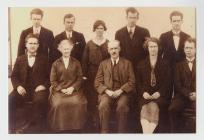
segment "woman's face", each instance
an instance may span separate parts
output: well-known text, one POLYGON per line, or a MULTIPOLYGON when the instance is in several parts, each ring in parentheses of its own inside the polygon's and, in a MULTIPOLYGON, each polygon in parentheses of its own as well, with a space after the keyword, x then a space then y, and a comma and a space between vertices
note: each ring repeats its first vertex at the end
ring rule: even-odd
POLYGON ((96 36, 103 36, 105 30, 103 26, 101 25, 99 25, 95 30, 96 36))
POLYGON ((63 57, 69 57, 71 53, 73 47, 74 46, 70 44, 67 40, 63 40, 63 42, 62 40, 59 47, 60 51, 61 52, 63 57))
POLYGON ((148 44, 148 49, 150 57, 151 56, 157 56, 158 52, 158 44, 155 42, 150 41, 148 44))

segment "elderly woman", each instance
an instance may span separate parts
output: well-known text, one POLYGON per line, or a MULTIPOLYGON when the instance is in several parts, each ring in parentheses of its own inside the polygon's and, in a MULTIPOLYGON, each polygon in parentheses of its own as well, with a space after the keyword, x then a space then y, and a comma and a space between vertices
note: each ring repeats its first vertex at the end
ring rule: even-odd
POLYGON ((51 88, 50 87, 51 92, 49 100, 50 102, 49 121, 49 125, 52 131, 57 132, 62 132, 67 131, 76 132, 80 131, 83 127, 86 120, 87 102, 87 101, 83 94, 81 86, 82 82, 82 71, 81 66, 79 61, 70 56, 71 51, 73 47, 73 42, 70 40, 65 39, 61 39, 58 46, 59 51, 62 53, 62 57, 58 59, 53 63, 50 76, 51 88))
POLYGON ((170 72, 169 65, 160 57, 159 53, 161 49, 159 42, 157 38, 152 37, 147 39, 144 45, 145 50, 147 50, 148 54, 149 54, 146 59, 140 62, 137 67, 137 71, 136 75, 137 79, 138 92, 140 96, 139 102, 141 109, 140 116, 140 120, 142 127, 143 133, 153 133, 158 124, 159 119, 159 115, 161 108, 168 104, 168 97, 169 99, 168 91, 170 72))
POLYGON ((109 55, 107 49, 108 40, 104 37, 104 33, 107 29, 104 21, 100 20, 96 20, 93 26, 93 31, 95 34, 94 38, 89 41, 88 41, 83 54, 82 64, 82 68, 85 80, 86 79, 87 79, 86 86, 86 91, 88 103, 89 121, 94 122, 96 122, 96 118, 97 110, 96 106, 97 102, 97 97, 98 95, 94 87, 94 81, 100 62, 105 59, 109 57, 109 55))

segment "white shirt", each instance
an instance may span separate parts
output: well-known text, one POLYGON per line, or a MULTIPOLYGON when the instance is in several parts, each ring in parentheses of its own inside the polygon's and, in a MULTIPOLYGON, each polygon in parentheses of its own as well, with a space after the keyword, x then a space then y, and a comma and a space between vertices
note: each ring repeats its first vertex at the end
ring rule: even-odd
POLYGON ((64 65, 67 70, 69 63, 69 56, 68 58, 62 57, 63 59, 64 65))
POLYGON ((33 34, 40 34, 41 28, 41 26, 37 27, 38 28, 34 27, 33 28, 33 34))
POLYGON ((36 52, 35 54, 28 54, 30 53, 27 54, 28 60, 28 64, 31 68, 34 64, 35 60, 36 57, 33 56, 31 58, 31 55, 34 55, 36 56, 36 52))
POLYGON ((190 59, 186 57, 186 58, 188 62, 188 65, 191 72, 193 67, 193 62, 195 58, 195 57, 191 59, 190 59))
MULTIPOLYGON (((180 38, 180 36, 175 35, 173 35, 174 45, 177 52, 179 44, 180 38)), ((173 34, 177 34, 179 35, 180 31, 178 32, 173 31, 172 30, 173 34)))
POLYGON ((128 34, 130 31, 131 30, 134 35, 135 27, 136 26, 132 27, 131 27, 127 26, 128 34))
POLYGON ((114 65, 114 61, 116 61, 116 63, 117 65, 119 61, 119 57, 115 60, 113 59, 111 58, 112 65, 114 65))
POLYGON ((72 31, 70 32, 66 31, 66 34, 67 38, 71 38, 72 36, 72 31))

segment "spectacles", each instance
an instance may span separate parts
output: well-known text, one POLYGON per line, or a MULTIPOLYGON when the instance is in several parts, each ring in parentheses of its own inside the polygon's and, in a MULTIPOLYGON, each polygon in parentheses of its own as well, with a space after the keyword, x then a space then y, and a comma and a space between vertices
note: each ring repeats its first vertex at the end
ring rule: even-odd
POLYGON ((27 43, 30 45, 38 45, 38 43, 27 43))

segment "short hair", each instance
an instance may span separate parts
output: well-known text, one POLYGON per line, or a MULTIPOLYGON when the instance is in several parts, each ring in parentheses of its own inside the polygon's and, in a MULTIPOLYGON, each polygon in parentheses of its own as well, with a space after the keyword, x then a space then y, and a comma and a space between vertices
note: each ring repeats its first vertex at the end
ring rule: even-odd
POLYGON ((28 39, 32 38, 36 38, 39 44, 39 36, 36 34, 30 33, 26 36, 25 41, 26 44, 28 40, 28 39))
POLYGON ((196 40, 197 39, 190 37, 186 39, 184 43, 185 45, 186 42, 193 43, 195 44, 194 47, 195 45, 195 49, 196 47, 196 40))
POLYGON ((105 32, 107 29, 105 22, 102 20, 96 20, 93 26, 93 31, 95 31, 97 27, 101 25, 102 27, 103 25, 105 32))
POLYGON ((170 20, 172 20, 172 17, 175 16, 180 16, 182 20, 183 18, 183 14, 179 11, 174 11, 170 14, 170 18, 169 16, 170 20))
POLYGON ((133 13, 137 13, 137 18, 139 18, 139 13, 137 9, 133 7, 130 7, 126 9, 126 16, 127 14, 127 17, 129 12, 133 13))
POLYGON ((61 38, 58 43, 58 46, 62 41, 66 41, 64 40, 69 41, 67 42, 71 45, 74 45, 73 41, 70 37, 70 39, 66 38, 61 38))
POLYGON ((64 17, 64 22, 66 18, 70 18, 74 17, 75 19, 75 16, 73 14, 69 13, 70 14, 66 14, 64 17))
POLYGON ((162 49, 159 39, 155 37, 149 37, 145 38, 146 40, 144 43, 143 47, 147 52, 148 50, 148 46, 149 42, 155 42, 158 46, 159 51, 163 50, 162 49))
POLYGON ((34 14, 41 15, 43 18, 43 11, 41 9, 37 8, 33 9, 30 13, 30 15, 31 17, 33 13, 34 14))

